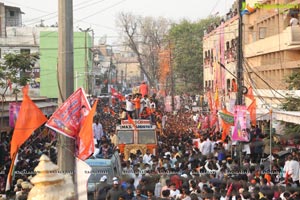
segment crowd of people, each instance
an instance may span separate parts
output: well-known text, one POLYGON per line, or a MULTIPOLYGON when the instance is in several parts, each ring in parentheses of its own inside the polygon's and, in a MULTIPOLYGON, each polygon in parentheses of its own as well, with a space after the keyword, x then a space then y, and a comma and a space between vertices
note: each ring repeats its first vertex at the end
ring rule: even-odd
MULTIPOLYGON (((266 137, 259 127, 251 127, 251 143, 243 143, 241 150, 228 136, 225 140, 221 140, 221 132, 210 129, 203 130, 197 128, 197 122, 194 117, 197 113, 190 110, 180 110, 176 113, 164 112, 162 103, 157 100, 155 94, 149 98, 147 94, 138 93, 126 96, 126 101, 120 103, 120 111, 116 112, 105 103, 100 102, 93 126, 93 132, 99 148, 104 147, 97 157, 105 158, 114 151, 118 151, 115 133, 115 127, 121 120, 131 118, 143 118, 148 119, 159 128, 157 153, 153 156, 150 151, 131 153, 129 159, 125 160, 124 155, 120 153, 123 175, 112 180, 112 184, 108 183, 107 176, 102 176, 96 190, 95 199, 104 200, 144 200, 148 199, 197 200, 211 199, 230 200, 253 200, 260 199, 275 200, 300 199, 299 187, 300 168, 299 164, 300 154, 297 149, 284 160, 277 158, 271 160, 271 165, 263 165, 260 158, 264 157, 263 150, 263 143, 254 144, 266 137)), ((45 127, 37 130, 20 150, 13 186, 9 192, 5 191, 6 179, 10 165, 9 150, 9 143, 12 133, 2 134, 0 146, 0 161, 1 173, 5 175, 0 177, 0 194, 6 194, 7 199, 25 199, 32 186, 30 180, 34 174, 34 169, 37 165, 39 157, 43 154, 48 155, 53 162, 57 164, 56 134, 45 127)))

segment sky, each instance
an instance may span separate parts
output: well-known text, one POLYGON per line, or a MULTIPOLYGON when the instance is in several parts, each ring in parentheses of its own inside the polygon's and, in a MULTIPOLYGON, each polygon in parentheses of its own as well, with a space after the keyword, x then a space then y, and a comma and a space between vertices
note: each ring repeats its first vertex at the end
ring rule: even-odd
MULTIPOLYGON (((91 28, 94 30, 95 38, 95 43, 105 35, 107 38, 107 43, 112 43, 117 40, 118 34, 118 30, 115 24, 117 14, 121 12, 130 13, 142 16, 163 17, 178 22, 184 18, 193 22, 207 17, 207 16, 217 14, 221 16, 228 12, 235 0, 73 0, 73 11, 74 31, 78 31, 79 28, 84 29, 91 28)), ((41 20, 44 20, 44 24, 49 26, 56 23, 58 20, 58 0, 1 0, 6 5, 20 7, 25 14, 22 17, 24 26, 34 26, 41 23, 41 20)))

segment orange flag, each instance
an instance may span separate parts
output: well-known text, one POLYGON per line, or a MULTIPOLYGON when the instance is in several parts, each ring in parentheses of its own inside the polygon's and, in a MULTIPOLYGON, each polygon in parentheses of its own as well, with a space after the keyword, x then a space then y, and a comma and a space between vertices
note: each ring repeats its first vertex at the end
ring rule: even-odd
POLYGON ((237 92, 238 90, 238 86, 235 79, 232 79, 232 92, 237 92))
POLYGON ((128 122, 133 125, 134 129, 135 130, 136 130, 136 126, 133 120, 127 112, 128 122))
POLYGON ((249 111, 250 115, 251 124, 255 126, 256 124, 256 101, 254 98, 252 102, 248 107, 247 110, 249 111))
POLYGON ((252 87, 251 85, 248 89, 248 91, 246 95, 244 96, 252 100, 254 100, 254 96, 252 87))
POLYGON ((91 110, 85 119, 85 120, 81 129, 80 130, 77 140, 78 142, 78 153, 77 157, 82 160, 85 160, 91 156, 94 152, 94 140, 92 124, 93 124, 93 119, 96 111, 98 100, 96 100, 91 110))
POLYGON ((224 141, 225 141, 225 140, 227 136, 228 134, 229 136, 229 130, 230 132, 231 125, 226 123, 222 120, 221 121, 222 131, 222 135, 221 140, 224 141))
POLYGON ((20 146, 31 136, 32 132, 43 124, 47 121, 47 119, 43 113, 32 101, 29 97, 28 95, 28 91, 29 89, 27 84, 22 90, 23 92, 23 101, 21 105, 18 117, 16 121, 16 123, 11 142, 11 144, 10 155, 12 159, 14 155, 17 151, 20 146))
POLYGON ((215 109, 218 110, 219 104, 219 100, 218 89, 216 86, 215 97, 215 109))

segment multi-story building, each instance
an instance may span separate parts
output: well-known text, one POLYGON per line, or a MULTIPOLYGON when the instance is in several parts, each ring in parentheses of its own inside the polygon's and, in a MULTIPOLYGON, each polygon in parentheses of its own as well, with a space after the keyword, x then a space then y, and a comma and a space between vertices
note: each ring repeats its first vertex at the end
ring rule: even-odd
MULTIPOLYGON (((299 25, 293 26, 290 25, 290 20, 293 15, 299 20, 299 10, 300 0, 265 0, 256 5, 255 12, 243 16, 244 60, 244 68, 245 80, 252 84, 255 90, 255 95, 263 98, 266 102, 260 102, 274 108, 279 107, 281 102, 288 92, 286 78, 294 72, 300 71, 300 29, 299 25)), ((294 94, 300 94, 299 91, 293 91, 294 94)))
MULTIPOLYGON (((41 68, 40 75, 40 95, 45 96, 49 98, 58 98, 59 93, 58 88, 57 74, 58 56, 58 31, 41 31, 40 34, 40 64, 41 68)), ((91 89, 90 81, 89 81, 91 73, 92 65, 92 53, 91 49, 92 45, 92 39, 90 35, 83 32, 74 32, 74 39, 73 43, 74 51, 74 80, 65 80, 68 81, 74 81, 74 90, 82 86, 87 92, 91 89)))
POLYGON ((236 12, 229 12, 225 20, 224 19, 217 25, 213 24, 207 29, 205 34, 203 38, 203 63, 204 85, 206 91, 214 91, 218 89, 219 96, 221 97, 223 102, 228 99, 229 94, 232 90, 232 82, 236 80, 237 53, 238 22, 238 16, 236 12))
POLYGON ((0 37, 5 37, 7 34, 6 29, 9 27, 21 27, 22 25, 22 14, 24 14, 21 10, 20 8, 16 7, 8 6, 3 3, 0 2, 0 37))

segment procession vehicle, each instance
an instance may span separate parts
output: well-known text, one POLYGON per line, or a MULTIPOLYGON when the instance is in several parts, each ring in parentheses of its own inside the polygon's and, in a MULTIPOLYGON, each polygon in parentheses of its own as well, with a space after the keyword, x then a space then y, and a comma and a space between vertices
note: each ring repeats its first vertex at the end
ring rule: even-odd
POLYGON ((96 149, 93 156, 86 160, 84 161, 91 167, 91 171, 89 171, 85 172, 90 174, 88 181, 87 189, 88 193, 88 200, 92 200, 95 199, 96 194, 97 186, 100 182, 101 177, 105 175, 107 178, 107 183, 112 185, 113 181, 113 177, 121 177, 122 173, 121 163, 119 153, 120 152, 116 151, 111 155, 111 157, 106 159, 102 158, 97 158, 96 155, 98 154, 99 150, 100 149, 96 149))
POLYGON ((116 134, 118 138, 118 145, 120 152, 124 154, 124 157, 127 161, 128 157, 129 159, 130 153, 136 154, 139 150, 143 155, 145 154, 147 149, 150 150, 151 155, 156 155, 157 153, 157 130, 155 125, 151 124, 150 120, 138 119, 130 121, 128 120, 122 120, 120 125, 117 125, 116 130, 116 134))

